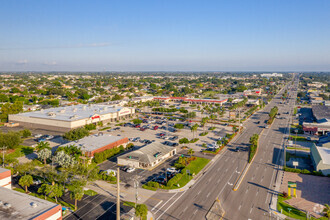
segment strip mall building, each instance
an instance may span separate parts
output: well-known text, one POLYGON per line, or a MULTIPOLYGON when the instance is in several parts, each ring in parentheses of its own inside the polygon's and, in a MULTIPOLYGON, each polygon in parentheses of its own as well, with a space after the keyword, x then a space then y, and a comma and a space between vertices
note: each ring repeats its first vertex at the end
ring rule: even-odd
POLYGON ((82 127, 88 124, 95 124, 99 122, 107 123, 112 122, 131 117, 135 114, 135 109, 126 107, 112 107, 108 105, 99 105, 95 104, 89 105, 82 105, 77 105, 54 108, 40 110, 40 111, 29 112, 17 114, 9 115, 8 119, 10 123, 18 123, 22 126, 28 128, 52 130, 56 131, 65 132, 75 128, 82 127))

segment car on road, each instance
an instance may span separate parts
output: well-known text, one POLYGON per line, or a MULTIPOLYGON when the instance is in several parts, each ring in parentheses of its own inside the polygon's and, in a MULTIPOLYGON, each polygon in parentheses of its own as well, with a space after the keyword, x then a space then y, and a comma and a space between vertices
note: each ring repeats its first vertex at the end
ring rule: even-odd
POLYGON ((127 168, 126 171, 127 173, 131 173, 135 171, 135 168, 131 167, 127 168))

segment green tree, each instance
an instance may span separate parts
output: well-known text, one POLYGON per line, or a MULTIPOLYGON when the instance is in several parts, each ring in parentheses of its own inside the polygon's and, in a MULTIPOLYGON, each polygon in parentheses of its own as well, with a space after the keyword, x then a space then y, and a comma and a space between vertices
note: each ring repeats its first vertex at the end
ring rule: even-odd
POLYGON ((45 198, 46 201, 46 199, 47 195, 49 191, 49 188, 52 186, 47 184, 43 184, 39 187, 37 192, 41 194, 44 194, 45 198))
POLYGON ((38 143, 36 147, 36 149, 38 152, 44 149, 49 149, 50 150, 51 149, 50 146, 49 142, 46 142, 42 141, 38 143))
POLYGON ((190 148, 188 151, 188 153, 190 156, 191 158, 194 153, 195 153, 193 149, 190 148))
POLYGON ((38 159, 39 158, 40 160, 44 160, 43 161, 46 166, 47 159, 51 157, 52 153, 51 150, 48 149, 48 148, 44 148, 40 150, 37 152, 38 159))
POLYGON ((9 149, 13 149, 19 146, 20 143, 22 143, 21 136, 20 132, 15 132, 9 131, 11 132, 5 133, 0 132, 0 147, 7 147, 9 149))
POLYGON ((56 197, 55 198, 56 203, 58 202, 57 199, 57 198, 62 196, 63 194, 64 189, 63 186, 62 186, 58 184, 53 184, 55 185, 48 185, 51 186, 47 188, 47 193, 50 198, 56 197))
POLYGON ((191 131, 193 134, 193 138, 195 138, 195 132, 197 131, 198 127, 197 123, 196 125, 195 123, 192 127, 191 125, 191 131))
POLYGON ((70 194, 70 198, 73 200, 75 200, 75 210, 77 210, 77 201, 80 201, 82 198, 84 194, 83 186, 84 184, 80 181, 75 181, 71 184, 70 189, 71 187, 70 194))
POLYGON ((142 219, 146 218, 148 213, 148 209, 146 205, 144 204, 137 204, 135 210, 135 214, 138 218, 139 216, 141 220, 142 219))
POLYGON ((25 192, 27 193, 28 191, 27 187, 28 187, 33 184, 33 177, 30 175, 26 175, 22 176, 19 180, 19 185, 25 188, 25 192))
POLYGON ((323 210, 324 215, 327 217, 328 217, 329 220, 330 220, 330 208, 328 204, 323 205, 325 206, 323 210))
POLYGON ((24 129, 22 132, 23 139, 24 138, 26 138, 32 135, 31 131, 28 129, 24 129))

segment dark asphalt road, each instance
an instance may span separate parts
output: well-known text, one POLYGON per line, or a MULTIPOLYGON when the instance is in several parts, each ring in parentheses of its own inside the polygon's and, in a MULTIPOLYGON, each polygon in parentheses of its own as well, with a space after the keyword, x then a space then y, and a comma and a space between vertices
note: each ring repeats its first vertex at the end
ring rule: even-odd
POLYGON ((284 119, 276 119, 273 124, 269 129, 265 129, 260 137, 259 151, 254 161, 244 179, 238 191, 232 191, 233 185, 242 171, 247 162, 249 139, 255 133, 260 133, 263 129, 264 121, 268 119, 268 114, 271 108, 275 105, 279 107, 279 111, 281 115, 293 108, 294 99, 291 99, 290 104, 284 105, 279 105, 280 101, 279 97, 283 93, 283 89, 264 110, 255 114, 244 125, 246 128, 242 134, 232 143, 228 147, 210 167, 205 173, 191 188, 186 191, 173 194, 159 192, 153 196, 162 200, 156 203, 154 200, 148 200, 147 202, 156 219, 204 219, 208 211, 216 198, 219 198, 222 205, 226 213, 224 219, 262 219, 266 218, 264 213, 268 213, 273 184, 277 170, 277 166, 281 161, 282 144, 288 124, 288 118, 284 119), (247 149, 239 152, 234 152, 229 149, 234 148, 238 146, 247 149), (257 120, 262 122, 256 125, 257 120))

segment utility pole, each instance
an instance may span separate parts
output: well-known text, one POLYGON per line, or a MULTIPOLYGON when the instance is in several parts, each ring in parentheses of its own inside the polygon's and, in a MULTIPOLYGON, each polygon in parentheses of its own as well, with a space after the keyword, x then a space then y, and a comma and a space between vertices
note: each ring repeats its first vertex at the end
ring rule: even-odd
POLYGON ((2 166, 4 167, 5 161, 5 151, 7 147, 8 146, 5 146, 1 147, 1 148, 3 155, 3 157, 2 162, 3 162, 2 166))
POLYGON ((117 205, 116 209, 117 207, 117 212, 116 214, 117 218, 115 219, 120 220, 120 187, 119 183, 120 179, 119 170, 119 166, 117 169, 117 205))
POLYGON ((135 198, 136 202, 135 203, 135 210, 137 205, 138 199, 138 180, 136 177, 134 180, 135 185, 134 183, 136 189, 135 198))

